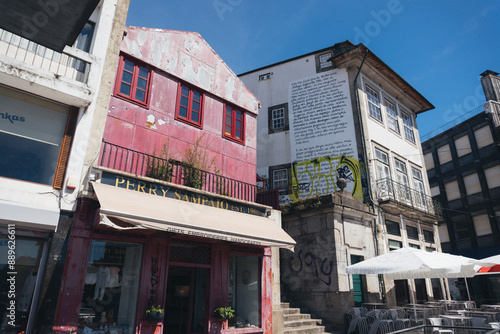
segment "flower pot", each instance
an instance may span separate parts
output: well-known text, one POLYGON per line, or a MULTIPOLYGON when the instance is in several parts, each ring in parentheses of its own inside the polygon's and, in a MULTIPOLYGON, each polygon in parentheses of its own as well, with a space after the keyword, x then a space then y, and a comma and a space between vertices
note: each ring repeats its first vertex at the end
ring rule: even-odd
POLYGON ((164 312, 158 312, 154 311, 147 313, 146 319, 150 322, 158 322, 162 321, 164 316, 164 312))

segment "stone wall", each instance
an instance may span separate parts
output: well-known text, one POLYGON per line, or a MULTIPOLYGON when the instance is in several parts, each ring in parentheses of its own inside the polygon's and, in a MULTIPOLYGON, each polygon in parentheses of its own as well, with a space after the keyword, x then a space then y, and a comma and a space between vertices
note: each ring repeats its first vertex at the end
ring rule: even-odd
MULTIPOLYGON (((372 226, 374 217, 369 207, 356 200, 346 191, 341 191, 333 194, 314 199, 318 205, 303 205, 309 209, 291 211, 283 216, 283 228, 297 243, 294 253, 286 250, 281 250, 281 281, 282 301, 290 302, 293 307, 305 307, 315 316, 330 324, 343 325, 343 314, 354 306, 351 277, 345 273, 346 266, 350 263, 349 259, 351 254, 367 257, 374 257, 375 249, 374 236, 372 226)), ((369 300, 379 300, 378 278, 369 277, 366 281, 367 294, 365 298, 369 300)))

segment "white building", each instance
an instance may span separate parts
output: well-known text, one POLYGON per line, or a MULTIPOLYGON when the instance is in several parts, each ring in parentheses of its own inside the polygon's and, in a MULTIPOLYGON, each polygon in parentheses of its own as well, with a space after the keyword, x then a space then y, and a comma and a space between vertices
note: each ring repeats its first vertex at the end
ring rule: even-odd
POLYGON ((60 277, 50 280, 57 261, 64 261, 62 247, 81 186, 98 154, 120 47, 129 0, 90 0, 75 2, 6 1, 0 6, 0 151, 0 265, 2 282, 8 277, 15 277, 16 295, 4 294, 0 296, 2 305, 15 305, 15 311, 0 310, 1 333, 25 331, 29 333, 33 331, 36 311, 50 284, 56 284, 60 277))
MULTIPOLYGON (((332 254, 338 273, 337 292, 354 292, 356 304, 374 300, 380 294, 377 277, 361 278, 362 283, 353 286, 352 279, 344 273, 346 265, 404 246, 431 250, 439 247, 437 224, 440 213, 431 198, 416 122, 417 115, 434 108, 422 95, 362 44, 354 45, 348 41, 245 73, 239 76, 261 102, 258 124, 257 174, 268 179, 269 188, 279 188, 281 204, 337 192, 337 178, 347 179, 347 189, 354 198, 371 206, 376 218, 376 226, 365 225, 358 230, 344 231, 351 236, 377 236, 354 244, 347 244, 344 236, 336 236, 337 254, 332 254), (367 234, 366 229, 377 229, 367 234)), ((389 302, 401 304, 409 301, 409 286, 407 281, 388 281, 385 288, 389 302)), ((433 289, 439 282, 416 280, 417 297, 421 299, 438 298, 433 289)), ((285 231, 287 218, 284 214, 283 219, 285 231)), ((295 249, 300 251, 300 241, 295 249)))

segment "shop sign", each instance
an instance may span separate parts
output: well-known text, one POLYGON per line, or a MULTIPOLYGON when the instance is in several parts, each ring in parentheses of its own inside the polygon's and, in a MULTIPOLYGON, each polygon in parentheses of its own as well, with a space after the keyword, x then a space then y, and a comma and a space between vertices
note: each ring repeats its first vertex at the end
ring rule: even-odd
POLYGON ((149 182, 142 180, 127 177, 107 172, 102 172, 101 183, 133 191, 179 200, 206 206, 210 206, 221 209, 234 211, 253 215, 262 216, 266 215, 265 209, 242 204, 238 202, 198 193, 175 187, 162 184, 149 182))

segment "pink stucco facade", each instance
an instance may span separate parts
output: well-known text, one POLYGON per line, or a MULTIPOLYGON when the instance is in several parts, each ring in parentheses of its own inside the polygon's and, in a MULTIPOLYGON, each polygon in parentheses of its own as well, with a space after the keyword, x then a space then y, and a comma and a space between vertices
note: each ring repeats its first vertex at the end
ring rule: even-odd
POLYGON ((256 120, 259 103, 255 97, 198 33, 133 27, 127 27, 121 48, 123 54, 132 57, 150 67, 152 73, 150 81, 148 106, 135 103, 114 94, 111 98, 104 136, 104 141, 144 153, 150 154, 161 151, 164 143, 168 141, 169 153, 173 159, 182 160, 183 153, 203 134, 201 143, 215 160, 215 166, 223 176, 247 183, 255 184, 256 167, 256 120), (200 128, 179 120, 175 117, 179 82, 193 86, 204 94, 202 106, 202 123, 200 128), (224 108, 225 102, 244 112, 244 141, 240 143, 223 137, 224 108))

